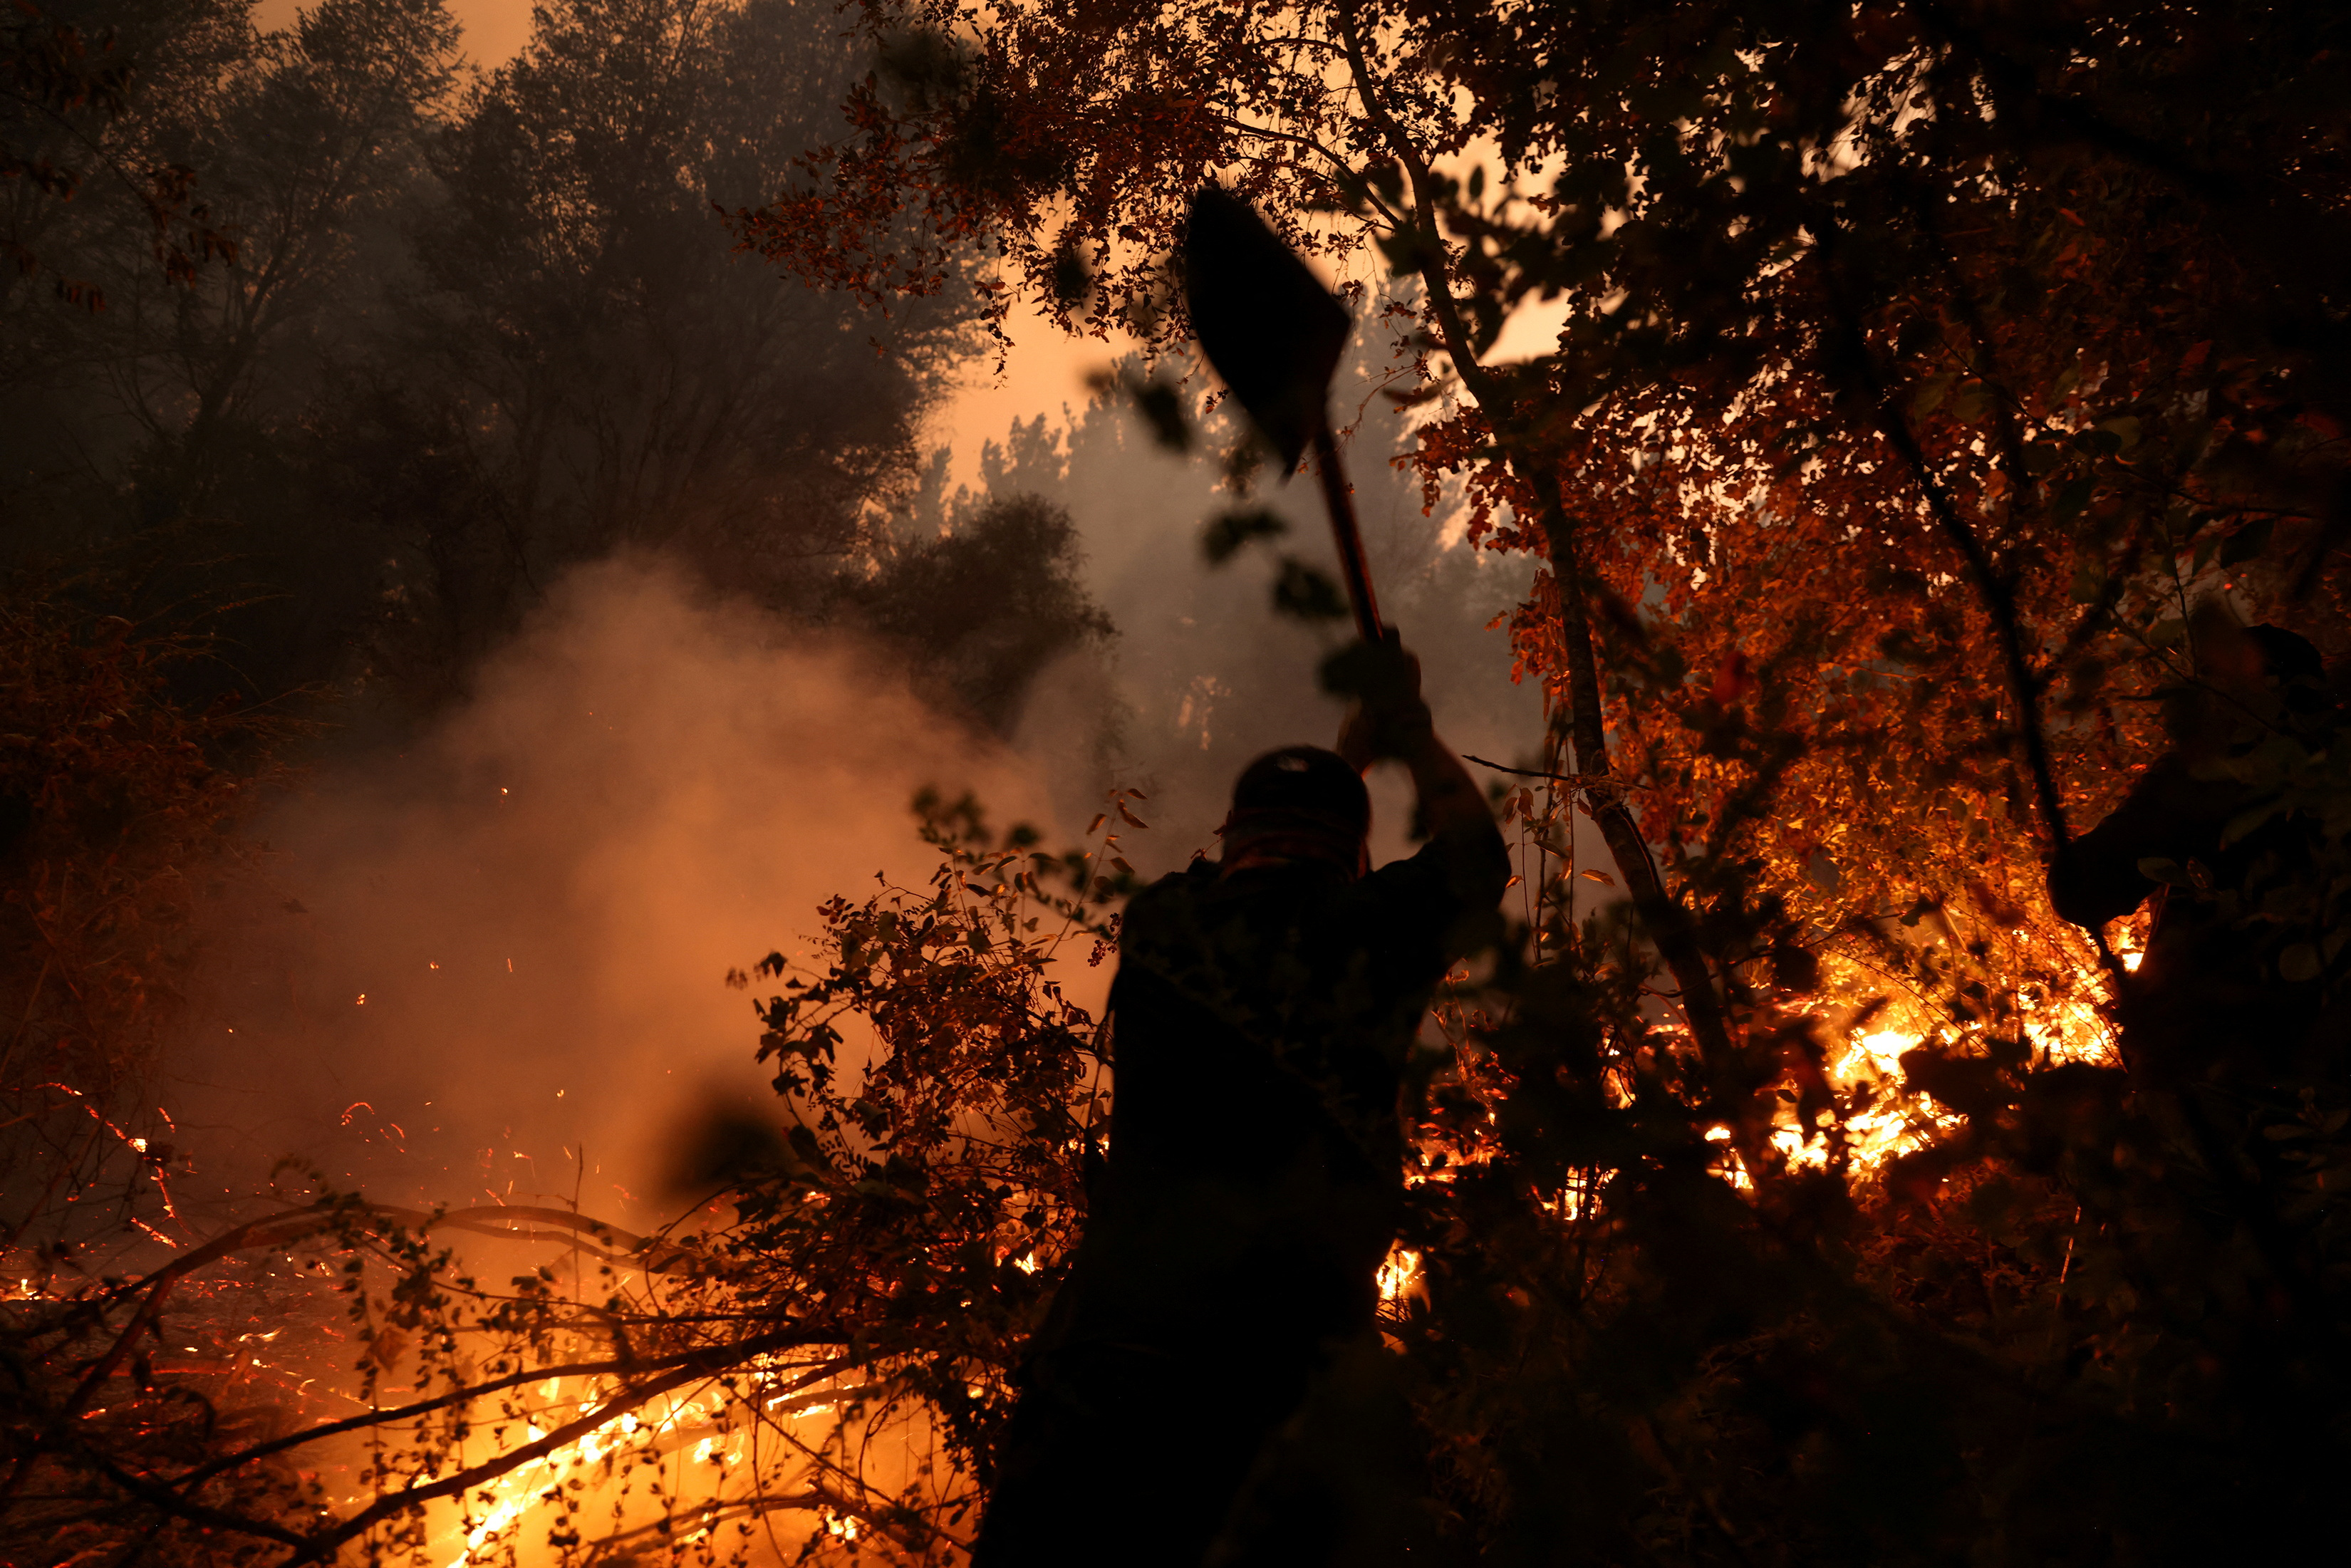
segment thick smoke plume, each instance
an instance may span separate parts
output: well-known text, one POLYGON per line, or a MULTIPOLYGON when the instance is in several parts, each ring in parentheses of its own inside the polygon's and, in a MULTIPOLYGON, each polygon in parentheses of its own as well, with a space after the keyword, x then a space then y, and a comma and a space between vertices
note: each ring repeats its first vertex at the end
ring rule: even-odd
POLYGON ((521 636, 480 669, 472 697, 410 750, 326 769, 268 825, 267 886, 244 889, 223 914, 223 978, 172 1104, 214 1153, 216 1197, 289 1155, 385 1199, 474 1203, 578 1197, 583 1209, 641 1225, 655 1218, 669 1143, 714 1100, 748 1109, 771 1102, 752 1056, 759 1026, 725 971, 793 943, 824 899, 872 887, 877 873, 920 885, 935 859, 919 840, 908 802, 923 787, 977 793, 998 823, 1035 815, 1041 800, 1026 768, 914 699, 872 648, 789 632, 752 609, 714 601, 655 562, 625 559, 573 573, 521 636))

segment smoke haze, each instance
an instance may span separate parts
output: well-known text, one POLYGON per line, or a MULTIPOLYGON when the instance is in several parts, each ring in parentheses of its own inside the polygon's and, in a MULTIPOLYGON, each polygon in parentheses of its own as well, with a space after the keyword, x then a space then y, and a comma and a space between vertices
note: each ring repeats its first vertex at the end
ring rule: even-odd
MULTIPOLYGON (((468 684, 471 695, 396 755, 384 746, 322 769, 266 823, 266 876, 224 910, 220 977, 172 1105, 211 1155, 218 1196, 246 1190, 278 1157, 294 1156, 388 1201, 567 1200, 632 1228, 665 1219, 659 1177, 687 1124, 713 1104, 772 1115, 749 1006, 721 977, 811 930, 820 903, 872 891, 876 873, 919 886, 935 863, 908 810, 917 789, 976 793, 995 822, 1035 821, 1055 848, 1073 841, 1112 784, 1146 788, 1153 828, 1120 846, 1146 876, 1212 850, 1231 779, 1249 758, 1276 745, 1332 739, 1342 711, 1314 673, 1344 625, 1311 627, 1270 611, 1271 552, 1209 567, 1197 544, 1202 522, 1234 502, 1212 451, 1164 452, 1116 401, 1095 401, 1055 431, 1035 422, 982 455, 987 496, 1034 494, 1070 510, 1081 549, 1080 581, 1119 628, 1109 644, 1079 646, 1033 681, 1007 745, 934 709, 913 692, 904 653, 711 592, 704 574, 640 554, 575 570, 468 684)), ((1488 623, 1526 594, 1530 564, 1442 542, 1443 524, 1381 460, 1404 433, 1376 420, 1353 444, 1357 501, 1384 607, 1420 653, 1441 732, 1456 748, 1513 761, 1533 753, 1542 730, 1540 693, 1512 684, 1507 635, 1488 623)), ((1259 491, 1291 524, 1282 549, 1330 571, 1328 532, 1306 485, 1259 491)), ((1409 852, 1409 788, 1398 768, 1374 773, 1375 860, 1409 852)), ((899 527, 952 528, 967 495, 899 527)), ((1070 979, 1080 998, 1109 977, 1097 970, 1070 979)))
MULTIPOLYGON (((1067 507, 1077 526, 1086 586, 1119 628, 1106 655, 1081 649, 1040 680, 1017 744, 1025 754, 1058 759, 1044 770, 1066 815, 1083 807, 1072 781, 1138 783, 1154 792, 1153 831, 1130 857, 1145 872, 1171 871, 1212 841, 1231 781, 1249 760, 1279 745, 1333 742, 1343 709, 1319 684, 1322 660, 1354 633, 1345 621, 1310 625, 1271 608, 1280 556, 1290 556, 1335 580, 1340 570, 1316 485, 1302 477, 1282 486, 1266 473, 1245 497, 1226 477, 1223 455, 1241 434, 1228 414, 1198 417, 1200 438, 1189 454, 1168 452, 1123 402, 1100 398, 1062 414, 1061 429, 1033 420, 984 450, 979 469, 989 494, 1035 493, 1067 507), (1245 505, 1280 516, 1287 531, 1271 548, 1247 549, 1221 566, 1206 561, 1200 539, 1209 518, 1245 505), (1092 769, 1069 765, 1088 710, 1109 716, 1092 769)), ((1413 439, 1401 416, 1373 395, 1380 347, 1363 330, 1336 391, 1343 418, 1367 404, 1344 452, 1364 546, 1383 616, 1417 653, 1440 735, 1455 748, 1510 763, 1538 754, 1545 726, 1540 688, 1514 684, 1508 633, 1491 624, 1527 597, 1535 565, 1447 539, 1451 497, 1426 514, 1417 484, 1389 464, 1413 439)), ((1410 788, 1399 768, 1373 772, 1374 862, 1409 852, 1410 788)), ((1211 382, 1196 371, 1186 392, 1196 405, 1211 382)))
POLYGON ((480 671, 474 696, 402 755, 372 757, 324 771, 266 825, 266 887, 246 886, 224 915, 222 982, 172 1106, 218 1159, 230 1144, 228 1186, 292 1155, 385 1199, 465 1203, 574 1193, 590 1212, 644 1224, 668 1137, 713 1096, 753 1106, 766 1097, 755 1017, 722 976, 815 927, 815 906, 837 894, 859 898, 880 873, 921 886, 934 862, 907 807, 921 787, 977 793, 998 823, 1037 815, 1030 771, 917 703, 871 648, 787 632, 770 617, 689 589, 684 576, 642 559, 577 570, 523 632, 480 671))

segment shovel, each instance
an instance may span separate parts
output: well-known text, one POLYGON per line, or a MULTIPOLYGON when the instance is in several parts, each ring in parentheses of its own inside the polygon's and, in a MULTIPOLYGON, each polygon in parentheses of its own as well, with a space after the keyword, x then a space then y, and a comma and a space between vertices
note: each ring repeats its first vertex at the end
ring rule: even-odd
POLYGON ((1346 308, 1245 202, 1214 183, 1199 191, 1190 208, 1186 241, 1187 305, 1204 354, 1281 459, 1285 481, 1307 446, 1312 445, 1346 591, 1359 632, 1365 642, 1381 642, 1383 632, 1348 486, 1328 416, 1328 389, 1352 325, 1346 308))

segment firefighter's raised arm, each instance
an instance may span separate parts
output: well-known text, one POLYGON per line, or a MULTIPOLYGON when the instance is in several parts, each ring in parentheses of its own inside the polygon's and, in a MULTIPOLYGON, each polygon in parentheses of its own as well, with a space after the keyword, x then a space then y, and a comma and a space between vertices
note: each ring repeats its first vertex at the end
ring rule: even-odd
POLYGON ((1501 841, 1484 797, 1460 760, 1437 738, 1430 709, 1420 695, 1420 664, 1391 627, 1380 643, 1356 643, 1330 663, 1325 674, 1332 688, 1353 693, 1356 700, 1344 719, 1335 750, 1360 772, 1382 758, 1404 763, 1413 779, 1423 823, 1433 837, 1501 849, 1501 841))

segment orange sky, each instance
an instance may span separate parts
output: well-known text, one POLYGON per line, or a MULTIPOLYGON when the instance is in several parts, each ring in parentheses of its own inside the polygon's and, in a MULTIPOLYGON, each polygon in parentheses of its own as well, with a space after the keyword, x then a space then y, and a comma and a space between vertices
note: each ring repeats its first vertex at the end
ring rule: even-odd
MULTIPOLYGON (((518 50, 528 36, 530 21, 530 0, 451 0, 449 9, 464 26, 465 47, 477 61, 486 65, 500 64, 518 50)), ((291 22, 301 6, 298 0, 259 0, 256 15, 256 24, 265 29, 281 27, 291 22)))
POLYGON ((1016 304, 1006 329, 1013 345, 1002 377, 994 374, 992 359, 984 357, 965 369, 962 390, 936 419, 930 434, 933 441, 949 443, 953 449, 950 486, 975 478, 981 442, 1004 439, 1011 422, 1047 413, 1050 424, 1061 424, 1061 408, 1080 409, 1088 398, 1084 379, 1133 345, 1066 336, 1047 319, 1016 304))
MULTIPOLYGON (((464 26, 465 46, 477 61, 486 66, 502 63, 520 49, 529 32, 530 0, 453 0, 448 8, 464 26)), ((290 4, 290 0, 274 0, 277 4, 290 4)))

